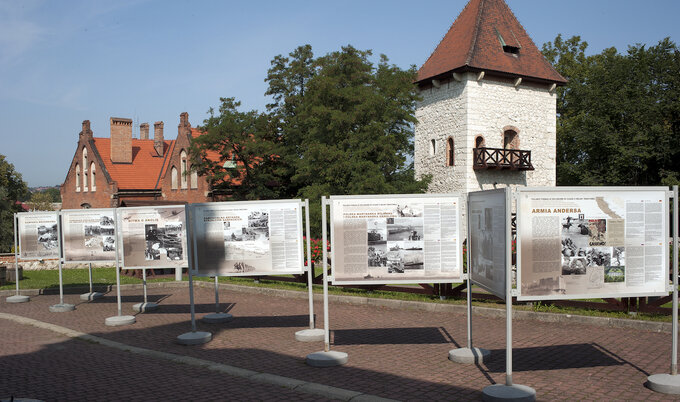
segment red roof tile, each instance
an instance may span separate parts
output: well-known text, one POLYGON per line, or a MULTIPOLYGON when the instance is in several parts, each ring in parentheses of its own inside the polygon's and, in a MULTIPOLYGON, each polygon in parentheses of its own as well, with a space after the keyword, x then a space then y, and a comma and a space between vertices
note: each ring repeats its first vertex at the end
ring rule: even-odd
MULTIPOLYGON (((132 163, 128 164, 124 163, 112 163, 110 155, 111 153, 110 138, 93 138, 95 145, 108 172, 112 179, 117 182, 119 190, 128 190, 156 189, 159 177, 164 167, 165 157, 158 157, 154 147, 154 140, 150 140, 132 139, 132 163)), ((167 155, 175 140, 165 140, 165 155, 167 155)))
POLYGON ((507 5, 504 0, 470 0, 432 54, 418 71, 417 82, 439 77, 456 70, 493 71, 562 84, 567 82, 546 60, 507 5), (503 50, 503 41, 505 45, 519 48, 519 53, 513 54, 503 50))

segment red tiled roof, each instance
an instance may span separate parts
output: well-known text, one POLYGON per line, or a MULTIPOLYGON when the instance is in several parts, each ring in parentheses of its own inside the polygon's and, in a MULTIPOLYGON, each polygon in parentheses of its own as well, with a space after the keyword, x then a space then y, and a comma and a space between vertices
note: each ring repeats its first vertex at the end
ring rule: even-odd
POLYGON ((507 5, 504 0, 470 0, 432 54, 418 71, 417 82, 435 78, 459 69, 484 70, 504 73, 562 84, 567 82, 546 60, 507 5), (500 37, 507 45, 520 48, 518 54, 511 54, 504 51, 500 37))
MULTIPOLYGON (((119 190, 128 190, 156 189, 159 181, 159 176, 164 168, 164 164, 166 157, 158 157, 154 147, 154 140, 150 140, 132 139, 132 163, 128 164, 111 162, 111 153, 110 138, 93 138, 95 145, 108 172, 112 179, 117 182, 119 190)), ((165 148, 165 154, 167 157, 169 151, 174 144, 174 140, 164 140, 165 148)))
MULTIPOLYGON (((209 151, 206 151, 206 155, 207 159, 212 161, 215 162, 220 162, 221 160, 221 156, 219 152, 211 150, 207 150, 209 151)), ((197 128, 191 128, 191 133, 192 139, 195 138, 199 137, 200 135, 204 134, 204 132, 197 128)))

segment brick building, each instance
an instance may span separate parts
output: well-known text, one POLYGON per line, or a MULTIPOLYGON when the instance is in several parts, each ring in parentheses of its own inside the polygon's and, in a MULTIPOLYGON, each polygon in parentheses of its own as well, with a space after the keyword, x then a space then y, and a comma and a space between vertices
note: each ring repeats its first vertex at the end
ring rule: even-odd
MULTIPOLYGON (((140 124, 140 139, 132 138, 132 119, 110 117, 110 138, 94 137, 88 119, 83 122, 77 145, 76 151, 61 189, 62 209, 97 208, 142 205, 157 205, 167 203, 192 203, 214 201, 214 195, 206 179, 192 172, 188 154, 191 140, 202 133, 190 125, 187 113, 181 113, 176 140, 165 140, 163 122, 154 123, 153 138, 149 139, 149 123, 140 124)), ((216 152, 208 157, 219 158, 216 152)))

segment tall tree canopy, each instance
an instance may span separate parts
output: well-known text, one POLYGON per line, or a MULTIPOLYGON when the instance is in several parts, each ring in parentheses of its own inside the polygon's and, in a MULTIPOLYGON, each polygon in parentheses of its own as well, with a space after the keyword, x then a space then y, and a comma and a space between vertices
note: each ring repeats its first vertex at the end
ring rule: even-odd
POLYGON ((559 185, 671 185, 680 182, 680 53, 676 45, 667 37, 651 48, 641 45, 630 46, 626 54, 622 55, 614 48, 605 49, 602 53, 590 56, 584 55, 588 45, 577 36, 564 41, 559 34, 555 40, 543 45, 543 53, 569 82, 565 87, 558 89, 557 112, 557 180, 559 185))
POLYGON ((0 155, 0 252, 10 252, 14 241, 13 214, 21 209, 16 205, 16 201, 21 199, 27 192, 27 187, 20 173, 16 172, 13 165, 6 160, 4 155, 0 155))

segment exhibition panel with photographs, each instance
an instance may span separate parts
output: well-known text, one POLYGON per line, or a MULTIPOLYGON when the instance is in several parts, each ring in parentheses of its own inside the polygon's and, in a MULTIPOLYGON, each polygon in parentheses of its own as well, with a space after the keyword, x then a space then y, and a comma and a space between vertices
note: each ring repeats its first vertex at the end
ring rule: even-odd
POLYGON ((474 192, 468 193, 468 244, 470 276, 473 283, 492 293, 500 298, 505 299, 506 295, 506 282, 507 257, 509 242, 507 226, 510 219, 508 202, 509 188, 474 192))
POLYGON ((190 215, 193 222, 192 231, 194 238, 195 251, 193 273, 200 276, 222 275, 226 276, 299 274, 304 271, 303 255, 301 205, 299 200, 228 202, 190 205, 190 215))
POLYGON ((58 231, 58 212, 50 212, 48 213, 21 213, 17 214, 18 226, 20 258, 28 260, 51 259, 60 258, 59 240, 58 231))
POLYGON ((542 300, 666 295, 668 279, 668 197, 666 188, 592 188, 585 187, 554 190, 520 189, 518 193, 518 281, 520 293, 519 300, 542 300))
POLYGON ((186 253, 187 248, 185 231, 186 227, 184 206, 158 206, 156 207, 122 208, 118 209, 118 227, 120 231, 119 241, 122 237, 122 267, 126 269, 159 268, 167 268, 188 267, 186 253))
POLYGON ((114 209, 88 209, 86 210, 67 210, 61 211, 62 226, 62 239, 64 246, 63 254, 65 262, 116 261, 116 252, 114 209))
POLYGON ((391 196, 332 196, 330 200, 331 206, 332 279, 333 284, 377 284, 453 282, 461 280, 460 197, 451 195, 395 195, 391 196))

